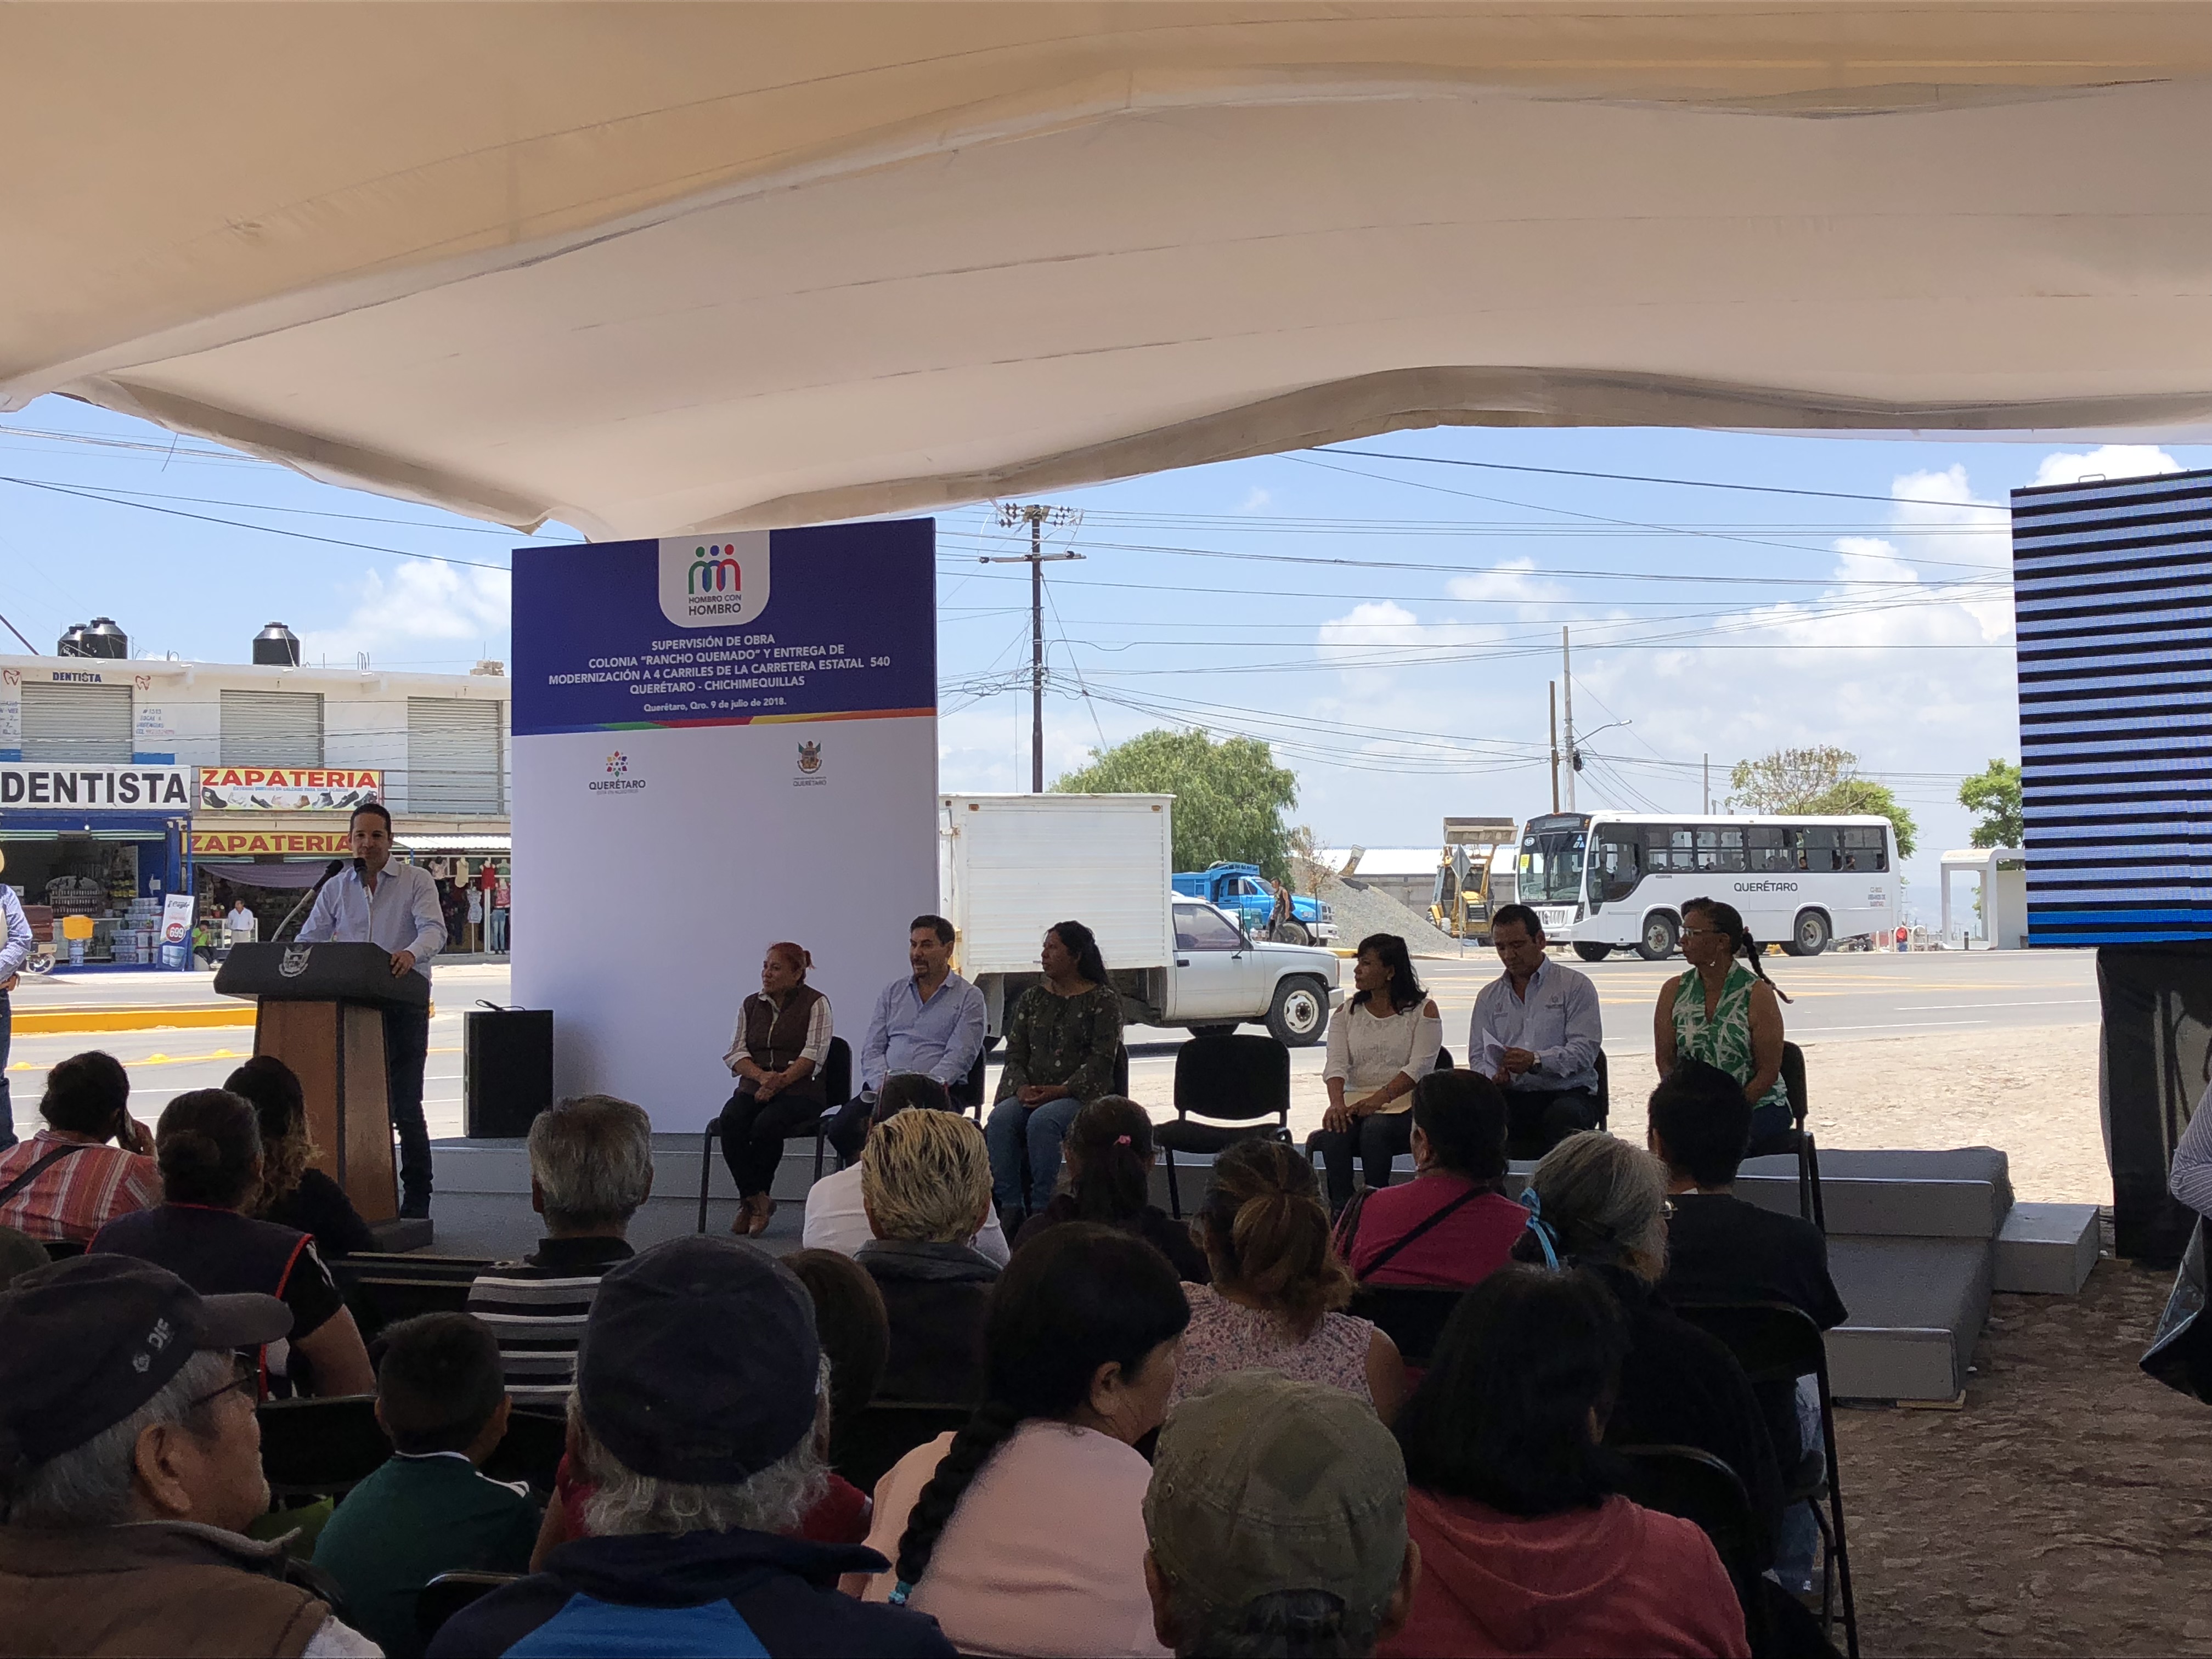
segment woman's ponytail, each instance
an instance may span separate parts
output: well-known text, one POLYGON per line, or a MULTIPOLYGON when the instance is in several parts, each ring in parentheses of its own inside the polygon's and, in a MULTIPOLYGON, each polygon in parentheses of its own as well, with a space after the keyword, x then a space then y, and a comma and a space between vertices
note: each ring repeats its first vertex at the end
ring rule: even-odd
POLYGON ((1215 1164, 1214 1188, 1203 1218, 1203 1243, 1214 1263, 1216 1282, 1231 1285, 1273 1308, 1303 1334, 1324 1314, 1346 1305, 1354 1284, 1331 1243, 1329 1221, 1311 1165, 1293 1148, 1279 1141, 1255 1139, 1238 1143, 1222 1154, 1215 1164))

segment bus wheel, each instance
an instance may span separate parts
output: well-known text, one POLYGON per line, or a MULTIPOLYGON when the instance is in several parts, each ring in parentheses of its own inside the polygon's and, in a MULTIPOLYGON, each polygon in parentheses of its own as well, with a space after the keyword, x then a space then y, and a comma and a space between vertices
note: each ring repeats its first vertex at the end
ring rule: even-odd
POLYGON ((1577 941, 1572 945, 1576 954, 1584 962, 1594 963, 1604 960, 1610 953, 1613 947, 1607 944, 1577 941))
POLYGON ((1800 912, 1796 919, 1791 943, 1796 946, 1796 954, 1802 957, 1817 957, 1827 948, 1832 938, 1831 924, 1826 915, 1815 910, 1800 912))
POLYGON ((1654 962, 1665 960, 1675 951, 1678 939, 1677 925, 1674 917, 1665 912, 1655 912, 1644 920, 1641 937, 1634 948, 1643 959, 1654 962))

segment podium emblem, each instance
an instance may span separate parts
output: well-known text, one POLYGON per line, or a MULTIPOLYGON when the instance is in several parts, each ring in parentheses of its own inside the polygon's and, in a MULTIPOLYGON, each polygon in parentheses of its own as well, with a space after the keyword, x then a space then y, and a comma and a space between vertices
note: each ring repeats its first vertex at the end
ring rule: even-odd
POLYGON ((281 957, 278 969, 281 975, 287 978, 297 978, 307 970, 313 948, 312 945, 286 947, 281 957))

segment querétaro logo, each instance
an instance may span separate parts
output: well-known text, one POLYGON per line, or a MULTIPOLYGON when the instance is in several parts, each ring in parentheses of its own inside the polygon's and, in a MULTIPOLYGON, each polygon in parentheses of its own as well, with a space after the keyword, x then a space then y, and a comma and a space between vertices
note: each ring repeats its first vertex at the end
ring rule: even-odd
POLYGON ((618 750, 609 756, 605 763, 605 771, 609 776, 619 777, 626 775, 628 769, 628 758, 618 750))
POLYGON ((659 543, 659 595, 663 613, 671 623, 690 629, 741 625, 757 619, 767 605, 769 593, 769 532, 757 531, 712 537, 665 538, 659 543))
POLYGON ((588 793, 623 793, 641 791, 647 787, 645 779, 629 777, 629 760, 626 755, 618 750, 608 754, 604 764, 604 777, 588 781, 586 786, 588 793))

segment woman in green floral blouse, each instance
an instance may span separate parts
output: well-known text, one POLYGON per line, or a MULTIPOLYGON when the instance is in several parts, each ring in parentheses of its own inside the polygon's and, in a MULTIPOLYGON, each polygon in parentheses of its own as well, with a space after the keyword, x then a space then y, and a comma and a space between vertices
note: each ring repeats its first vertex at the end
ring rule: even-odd
POLYGON ((1677 980, 1662 982, 1655 1012, 1655 1055, 1662 1078, 1672 1071, 1679 1056, 1693 1057, 1734 1075, 1753 1109, 1751 1145, 1770 1142, 1792 1127, 1789 1093, 1779 1078, 1785 1036, 1779 991, 1764 973, 1759 946, 1734 906, 1710 898, 1695 898, 1683 904, 1680 942, 1690 969, 1677 980))
POLYGON ((1083 1105, 1113 1091, 1121 1038, 1121 1009, 1091 929, 1079 922, 1063 921, 1047 931, 1039 958, 1046 980, 1022 994, 1007 1021, 1003 1070, 994 1106, 986 1126, 996 1204, 1002 1219, 1044 1205, 1052 1194, 1061 1162, 1061 1144, 1069 1124, 1083 1105))

